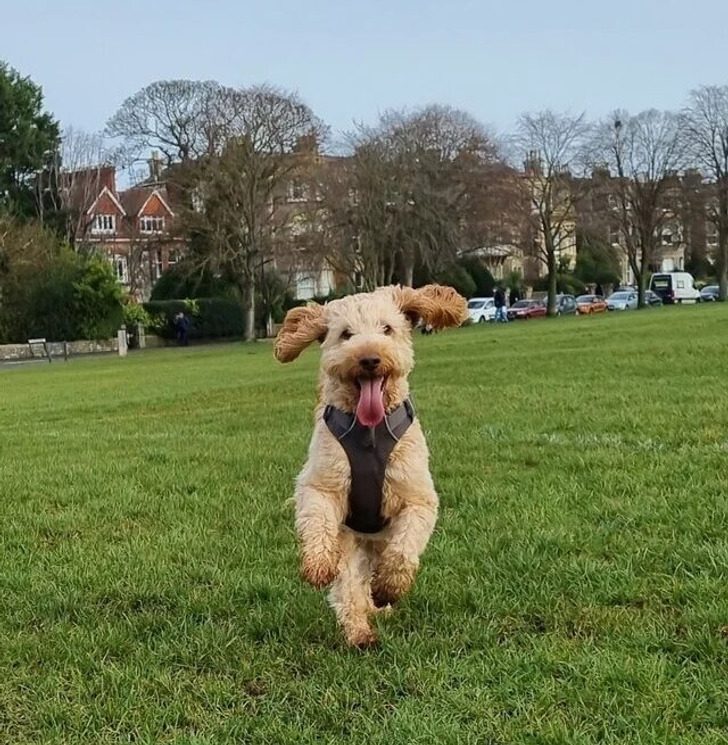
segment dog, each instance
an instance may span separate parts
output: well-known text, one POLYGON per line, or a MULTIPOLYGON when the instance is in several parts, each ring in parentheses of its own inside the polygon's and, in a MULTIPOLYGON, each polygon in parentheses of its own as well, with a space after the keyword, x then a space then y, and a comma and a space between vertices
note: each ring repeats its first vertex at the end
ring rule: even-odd
POLYGON ((364 649, 378 642, 371 620, 376 611, 387 610, 411 588, 424 550, 435 526, 438 509, 438 498, 428 466, 429 455, 423 432, 410 400, 408 378, 414 364, 412 330, 421 324, 436 329, 458 326, 467 319, 467 303, 453 288, 430 285, 417 289, 393 286, 341 298, 323 305, 313 304, 289 310, 274 344, 274 356, 283 363, 294 361, 307 346, 317 341, 321 344, 319 397, 308 458, 295 484, 295 525, 300 547, 300 572, 303 579, 318 590, 330 586, 329 600, 348 645, 364 649))

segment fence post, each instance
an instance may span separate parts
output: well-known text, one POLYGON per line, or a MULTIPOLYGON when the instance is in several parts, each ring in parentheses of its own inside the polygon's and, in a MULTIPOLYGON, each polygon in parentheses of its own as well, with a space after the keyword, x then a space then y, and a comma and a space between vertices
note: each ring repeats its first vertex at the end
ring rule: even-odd
POLYGON ((136 326, 137 345, 139 349, 144 349, 146 346, 145 330, 144 326, 139 322, 136 326))
POLYGON ((118 345, 118 353, 120 357, 126 357, 128 350, 128 340, 126 328, 123 324, 117 333, 118 345))

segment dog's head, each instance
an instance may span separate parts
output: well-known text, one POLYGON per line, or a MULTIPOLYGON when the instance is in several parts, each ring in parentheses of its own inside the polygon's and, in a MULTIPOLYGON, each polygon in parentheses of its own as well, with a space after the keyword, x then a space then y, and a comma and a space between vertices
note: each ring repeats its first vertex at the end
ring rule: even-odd
POLYGON ((420 323, 439 329, 460 325, 467 317, 467 302, 451 288, 433 285, 417 289, 402 287, 384 287, 373 292, 353 295, 322 305, 314 304, 289 310, 275 343, 275 357, 282 362, 289 362, 297 358, 303 349, 316 340, 321 343, 322 394, 324 402, 347 411, 356 411, 357 417, 363 426, 375 426, 382 421, 387 410, 399 404, 408 395, 407 378, 414 364, 411 334, 412 328, 420 323))

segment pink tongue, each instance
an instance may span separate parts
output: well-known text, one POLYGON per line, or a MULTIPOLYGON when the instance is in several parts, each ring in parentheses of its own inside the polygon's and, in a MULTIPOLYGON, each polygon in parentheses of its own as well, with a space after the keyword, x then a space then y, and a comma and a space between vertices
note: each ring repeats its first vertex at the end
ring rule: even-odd
POLYGON ((360 389, 360 394, 356 412, 357 419, 362 426, 369 427, 375 427, 384 419, 385 415, 383 396, 383 378, 367 379, 359 379, 360 389))

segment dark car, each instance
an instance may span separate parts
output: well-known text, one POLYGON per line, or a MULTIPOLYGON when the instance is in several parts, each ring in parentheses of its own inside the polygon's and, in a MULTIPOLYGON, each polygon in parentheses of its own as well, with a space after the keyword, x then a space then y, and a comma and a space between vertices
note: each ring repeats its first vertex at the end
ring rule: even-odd
POLYGON ((663 302, 661 298, 658 294, 651 290, 645 290, 645 305, 649 307, 659 307, 663 305, 663 302))
POLYGON ((718 300, 719 292, 719 285, 709 285, 704 287, 700 291, 700 302, 714 302, 718 300))
POLYGON ((546 306, 542 301, 533 299, 526 299, 515 302, 507 311, 508 319, 513 320, 520 319, 527 320, 531 318, 546 316, 547 310, 546 306))
POLYGON ((576 299, 573 295, 567 294, 560 294, 556 296, 555 305, 555 313, 557 316, 566 315, 575 315, 577 312, 577 304, 576 299))

